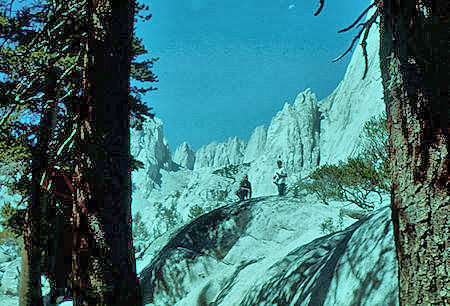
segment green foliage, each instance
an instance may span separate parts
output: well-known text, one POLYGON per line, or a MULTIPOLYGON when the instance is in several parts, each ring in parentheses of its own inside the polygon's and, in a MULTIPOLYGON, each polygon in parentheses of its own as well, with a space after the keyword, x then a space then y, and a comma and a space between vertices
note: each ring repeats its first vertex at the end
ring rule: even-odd
POLYGON ((133 220, 133 239, 136 240, 142 240, 144 241, 150 239, 150 236, 139 212, 137 212, 134 217, 133 220))
POLYGON ((295 194, 299 195, 301 190, 306 190, 306 192, 315 194, 326 204, 331 200, 339 200, 352 202, 362 208, 367 209, 371 209, 375 206, 372 199, 373 195, 377 195, 381 204, 382 198, 382 194, 390 191, 390 180, 386 125, 386 119, 382 118, 373 118, 365 124, 363 132, 365 144, 365 148, 360 155, 354 158, 348 158, 346 162, 339 162, 338 165, 323 165, 310 174, 306 180, 302 181, 297 184, 295 194))
POLYGON ((339 219, 337 224, 334 223, 333 218, 328 218, 322 223, 321 224, 321 230, 323 234, 329 234, 334 233, 343 229, 343 220, 342 216, 339 216, 339 219))
MULTIPOLYGON (((6 231, 10 232, 15 238, 23 235, 23 231, 25 222, 26 209, 19 209, 14 207, 8 202, 2 206, 0 213, 1 218, 0 223, 6 231)), ((48 240, 47 235, 51 235, 55 233, 55 225, 52 219, 42 218, 41 221, 41 241, 48 240)), ((42 201, 47 201, 47 197, 43 195, 42 201)), ((42 216, 46 214, 43 209, 42 216)), ((42 246, 43 250, 45 248, 42 246)))
POLYGON ((149 6, 143 3, 136 1, 136 5, 135 8, 136 8, 135 12, 135 16, 143 21, 149 21, 152 16, 153 15, 149 13, 145 14, 143 13, 149 11, 149 6))
POLYGON ((5 27, 9 22, 6 16, 2 15, 0 15, 0 25, 1 27, 5 27))
MULTIPOLYGON (((5 183, 9 193, 16 193, 28 198, 31 182, 31 153, 35 145, 38 133, 37 124, 44 110, 50 105, 49 101, 56 98, 59 102, 55 108, 55 129, 47 151, 49 162, 70 170, 74 154, 66 148, 61 155, 56 156, 56 152, 72 132, 75 115, 72 107, 75 100, 80 98, 82 83, 84 40, 82 35, 87 29, 81 1, 69 0, 56 7, 50 3, 30 3, 23 5, 21 9, 13 12, 9 11, 9 2, 0 2, 0 37, 2 41, 0 48, 0 72, 3 76, 0 82, 0 157, 1 173, 10 178, 5 183), (49 86, 48 80, 52 79, 56 81, 49 86), (4 165, 9 166, 6 171, 4 165)), ((147 85, 158 81, 151 69, 158 58, 149 58, 147 50, 139 37, 135 35, 131 50, 131 78, 139 82, 130 88, 130 112, 133 119, 132 126, 139 128, 145 116, 152 116, 150 107, 143 103, 141 96, 156 88, 147 85)), ((147 21, 151 15, 145 12, 150 8, 146 5, 136 3, 136 17, 147 21)), ((142 167, 142 163, 132 158, 130 165, 132 171, 142 167)))
POLYGON ((203 208, 196 204, 195 205, 190 207, 189 212, 189 218, 191 218, 192 219, 201 215, 205 212, 203 208))
POLYGON ((239 170, 239 166, 237 165, 228 165, 224 167, 216 170, 211 173, 218 175, 228 178, 235 180, 235 175, 238 174, 239 170))
POLYGON ((213 201, 224 201, 228 195, 228 191, 219 189, 219 190, 214 189, 210 189, 207 194, 207 199, 213 201))
MULTIPOLYGON (((76 121, 74 107, 82 97, 83 79, 82 75, 89 59, 84 37, 88 28, 86 9, 86 1, 38 1, 22 3, 23 9, 9 11, 9 2, 0 2, 0 11, 8 15, 0 17, 0 37, 2 41, 0 48, 0 111, 0 165, 18 165, 10 172, 21 176, 16 182, 12 181, 8 182, 9 192, 17 192, 29 196, 31 183, 29 161, 33 158, 38 161, 37 155, 42 155, 43 159, 70 168, 74 153, 64 150, 62 155, 56 156, 55 152, 70 135, 76 121), (42 116, 48 109, 53 115, 51 124, 41 124, 40 126, 55 127, 49 135, 50 142, 42 141, 43 133, 37 127, 42 116), (38 143, 46 145, 44 150, 36 150, 38 143)), ((140 87, 133 86, 130 91, 130 113, 138 123, 146 116, 151 116, 150 109, 142 100, 142 94, 155 89, 146 85, 158 80, 151 70, 156 59, 136 59, 137 55, 131 52, 131 77, 144 85, 140 87)), ((56 224, 43 212, 41 223, 41 248, 45 251, 47 242, 52 240, 51 235, 56 233, 56 224)), ((13 214, 7 207, 4 211, 10 226, 12 221, 24 216, 23 212, 13 214)), ((133 170, 143 164, 135 160, 130 163, 133 170)), ((139 54, 144 55, 148 52, 141 44, 139 54)), ((24 228, 23 223, 18 226, 19 232, 24 228)), ((46 260, 48 256, 42 256, 42 261, 46 260)), ((142 6, 138 11, 148 8, 142 6)), ((35 261, 32 265, 40 263, 35 261)))
POLYGON ((3 227, 4 231, 11 234, 10 237, 18 238, 22 233, 24 227, 25 217, 25 210, 15 208, 8 202, 3 205, 0 213, 1 219, 0 223, 3 227))
MULTIPOLYGON (((378 117, 372 117, 369 121, 365 123, 363 130, 363 143, 364 149, 361 155, 372 165, 380 177, 385 180, 386 185, 390 185, 390 181, 389 156, 389 147, 386 115, 385 113, 378 117)), ((390 186, 384 186, 388 188, 390 186)))
POLYGON ((182 218, 180 214, 177 212, 176 207, 176 202, 172 202, 170 206, 171 207, 167 207, 161 203, 155 202, 154 206, 155 205, 157 212, 155 217, 164 221, 166 227, 166 231, 171 229, 182 222, 182 218))
MULTIPOLYGON (((8 108, 14 109, 11 115, 19 114, 21 109, 29 109, 31 113, 38 114, 42 111, 42 106, 47 103, 45 82, 48 72, 52 70, 57 73, 57 83, 53 87, 56 91, 57 97, 61 102, 61 112, 67 114, 65 118, 71 120, 71 106, 73 99, 79 96, 81 85, 81 73, 84 63, 82 54, 84 47, 84 40, 81 33, 87 32, 83 1, 77 1, 69 0, 56 7, 49 3, 36 4, 32 3, 25 5, 11 16, 2 15, 0 21, 0 37, 4 40, 0 49, 0 73, 4 74, 3 89, 0 84, 0 114, 4 115, 8 108)), ((150 108, 142 102, 142 95, 155 88, 146 85, 157 81, 157 77, 151 71, 156 58, 144 59, 135 57, 148 55, 148 51, 142 43, 142 39, 134 36, 131 52, 131 77, 146 87, 132 86, 130 90, 131 110, 131 116, 139 120, 133 122, 139 126, 140 121, 146 116, 152 116, 150 108)), ((149 10, 149 6, 137 3, 135 15, 145 20, 151 16, 141 13, 149 10)), ((9 12, 9 3, 0 3, 1 12, 9 12)))
POLYGON ((1 210, 0 215, 2 218, 6 220, 10 218, 17 210, 11 206, 12 205, 8 202, 4 204, 1 210))
POLYGON ((138 259, 142 258, 146 250, 150 247, 151 243, 160 237, 166 232, 182 222, 183 221, 181 215, 176 212, 175 205, 175 201, 171 203, 169 209, 160 202, 155 202, 154 204, 156 211, 156 220, 160 221, 165 227, 165 229, 161 228, 161 226, 153 227, 153 229, 149 232, 143 222, 141 217, 138 212, 133 219, 133 240, 136 241, 135 246, 136 252, 140 254, 135 258, 138 259))
POLYGON ((224 201, 228 195, 228 191, 224 190, 218 190, 216 194, 216 200, 220 201, 224 201))
MULTIPOLYGON (((301 198, 307 195, 308 193, 308 191, 306 189, 306 182, 301 180, 300 180, 295 184, 294 184, 290 187, 288 187, 288 191, 286 192, 291 192, 294 198, 301 198)), ((310 190, 309 192, 311 192, 310 190)))
POLYGON ((135 247, 136 253, 141 253, 136 257, 140 257, 150 245, 151 237, 151 236, 146 227, 139 212, 137 212, 133 218, 133 224, 132 228, 133 242, 135 247))
POLYGON ((212 173, 218 175, 235 180, 236 179, 236 175, 244 168, 248 168, 250 165, 250 163, 244 163, 240 165, 232 164, 228 165, 224 167, 213 171, 212 173))

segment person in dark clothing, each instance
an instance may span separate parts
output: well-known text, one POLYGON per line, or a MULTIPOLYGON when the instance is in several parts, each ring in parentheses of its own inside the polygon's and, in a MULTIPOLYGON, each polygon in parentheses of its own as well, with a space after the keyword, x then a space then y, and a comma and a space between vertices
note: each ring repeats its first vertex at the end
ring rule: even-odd
POLYGON ((251 197, 252 192, 251 188, 251 184, 248 179, 248 175, 244 175, 243 180, 241 181, 239 189, 236 194, 237 194, 241 202, 242 201, 246 199, 250 199, 251 197))

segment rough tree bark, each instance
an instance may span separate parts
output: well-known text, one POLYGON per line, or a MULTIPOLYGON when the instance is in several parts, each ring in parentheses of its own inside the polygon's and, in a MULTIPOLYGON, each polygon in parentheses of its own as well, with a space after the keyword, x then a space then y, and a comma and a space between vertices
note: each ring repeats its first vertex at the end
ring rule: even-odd
POLYGON ((19 285, 19 301, 21 306, 37 306, 42 305, 41 274, 41 262, 42 250, 40 241, 41 237, 41 223, 46 203, 42 200, 40 182, 43 171, 48 165, 48 159, 47 150, 49 146, 50 140, 55 127, 55 119, 54 119, 56 107, 55 92, 57 76, 53 70, 48 72, 45 91, 47 100, 43 107, 38 132, 36 144, 32 151, 32 168, 31 199, 27 206, 23 236, 23 247, 21 251, 22 258, 19 285))
POLYGON ((73 179, 74 189, 73 215, 74 229, 74 243, 72 255, 73 291, 75 305, 141 305, 139 285, 137 280, 131 232, 131 178, 129 170, 130 155, 129 110, 130 42, 133 31, 134 0, 100 1, 88 0, 89 31, 87 37, 86 69, 83 77, 84 81, 82 98, 76 108, 79 133, 76 140, 77 160, 73 179))
POLYGON ((380 58, 388 120, 392 179, 391 204, 396 248, 399 265, 399 291, 400 305, 450 305, 449 259, 449 186, 448 160, 449 138, 449 113, 448 96, 449 0, 423 1, 379 0, 378 4, 381 9, 381 39, 380 58))
POLYGON ((33 153, 32 168, 32 183, 31 191, 32 195, 26 211, 24 232, 23 233, 23 247, 21 250, 21 270, 19 284, 19 301, 21 306, 27 306, 42 305, 41 274, 40 264, 41 260, 40 233, 41 212, 40 197, 39 174, 41 173, 43 160, 39 157, 38 148, 36 148, 36 152, 33 153))

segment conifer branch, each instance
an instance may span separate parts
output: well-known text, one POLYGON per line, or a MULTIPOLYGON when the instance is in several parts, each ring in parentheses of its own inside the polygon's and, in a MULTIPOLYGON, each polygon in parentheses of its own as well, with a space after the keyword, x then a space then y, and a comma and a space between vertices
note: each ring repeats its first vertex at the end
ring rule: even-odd
POLYGON ((365 9, 361 15, 349 26, 348 27, 338 31, 338 33, 342 33, 347 31, 354 27, 361 19, 372 7, 376 5, 376 4, 374 1, 369 7, 365 9))
POLYGON ((0 127, 3 127, 3 124, 6 122, 13 111, 14 107, 11 107, 6 114, 3 115, 0 121, 0 127))

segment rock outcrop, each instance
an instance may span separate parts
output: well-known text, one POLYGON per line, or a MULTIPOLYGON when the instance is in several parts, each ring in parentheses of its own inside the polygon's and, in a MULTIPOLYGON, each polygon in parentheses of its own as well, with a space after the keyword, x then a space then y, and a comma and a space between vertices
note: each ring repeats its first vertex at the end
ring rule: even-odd
POLYGON ((266 127, 262 125, 255 128, 248 142, 244 155, 244 163, 252 162, 253 161, 258 158, 264 153, 267 137, 267 132, 265 128, 266 127))
MULTIPOLYGON (((367 74, 364 80, 362 79, 364 72, 364 58, 362 52, 362 48, 359 43, 355 50, 343 80, 330 96, 319 102, 319 108, 323 117, 320 128, 320 164, 335 163, 348 157, 357 154, 361 148, 359 139, 364 123, 368 121, 372 116, 382 114, 386 107, 383 101, 383 90, 379 59, 379 47, 380 43, 379 32, 379 26, 375 23, 371 29, 367 41, 368 68, 367 74)), ((372 16, 373 8, 367 15, 372 16)))
POLYGON ((0 282, 0 294, 10 295, 17 296, 18 294, 19 275, 21 266, 21 258, 17 258, 11 261, 8 261, 4 268, 4 272, 2 274, 0 282))
POLYGON ((231 164, 239 164, 243 162, 244 154, 246 146, 246 143, 236 137, 231 137, 225 142, 220 143, 216 142, 212 142, 211 144, 202 147, 196 152, 194 170, 207 167, 215 168, 219 168, 231 164))
POLYGON ((267 133, 267 140, 264 152, 266 156, 271 156, 284 162, 284 166, 293 172, 301 171, 301 169, 310 169, 318 165, 319 151, 319 123, 317 102, 315 94, 309 89, 307 89, 298 95, 292 106, 286 103, 283 108, 272 120, 267 133))
POLYGON ((286 103, 281 111, 277 113, 271 122, 266 133, 264 127, 258 127, 255 131, 250 139, 244 161, 251 162, 250 168, 248 171, 249 178, 253 186, 255 196, 271 195, 277 193, 276 186, 271 182, 276 168, 276 160, 281 159, 288 173, 288 184, 293 184, 301 177, 306 175, 316 167, 319 163, 319 133, 320 127, 318 106, 315 94, 310 89, 306 89, 305 91, 299 94, 292 105, 286 103))
POLYGON ((210 305, 309 305, 397 305, 397 267, 392 226, 388 207, 379 210, 341 231, 319 238, 318 229, 326 217, 324 208, 316 204, 292 200, 281 201, 276 197, 256 199, 219 208, 196 219, 191 223, 178 230, 140 274, 146 302, 155 305, 210 305))
MULTIPOLYGON (((304 178, 318 166, 329 163, 336 163, 358 153, 362 147, 361 134, 364 125, 372 116, 381 114, 385 107, 382 100, 383 92, 379 62, 379 28, 374 24, 368 37, 368 74, 363 80, 364 68, 364 59, 360 45, 356 48, 343 80, 332 94, 321 101, 317 101, 316 96, 311 89, 307 89, 299 94, 292 104, 286 103, 281 111, 275 115, 267 129, 263 126, 256 127, 247 144, 235 136, 222 143, 214 142, 202 147, 194 154, 187 144, 180 145, 173 157, 174 162, 189 170, 216 169, 234 165, 250 163, 250 167, 245 169, 253 186, 253 195, 258 196, 277 194, 276 188, 272 181, 273 174, 276 168, 276 160, 281 159, 288 174, 288 186, 292 186, 299 180, 304 178)), ((139 170, 146 175, 134 174, 133 182, 144 189, 144 198, 148 197, 148 191, 156 185, 160 186, 160 169, 168 169, 166 165, 170 162, 169 148, 162 135, 162 128, 160 119, 154 119, 152 124, 147 124, 148 135, 144 137, 142 132, 137 138, 139 142, 132 144, 132 152, 142 157, 146 167, 145 171, 139 170), (143 149, 149 147, 148 153, 143 149)))
POLYGON ((163 128, 162 121, 158 118, 148 118, 143 122, 142 130, 132 129, 131 132, 131 154, 138 160, 144 163, 144 168, 133 172, 132 175, 132 183, 143 193, 148 194, 155 185, 156 184, 160 184, 160 169, 170 169, 172 163, 169 146, 163 134, 163 128))
POLYGON ((174 162, 183 167, 190 170, 193 170, 195 162, 195 153, 189 145, 185 142, 183 142, 176 150, 172 158, 174 162))

